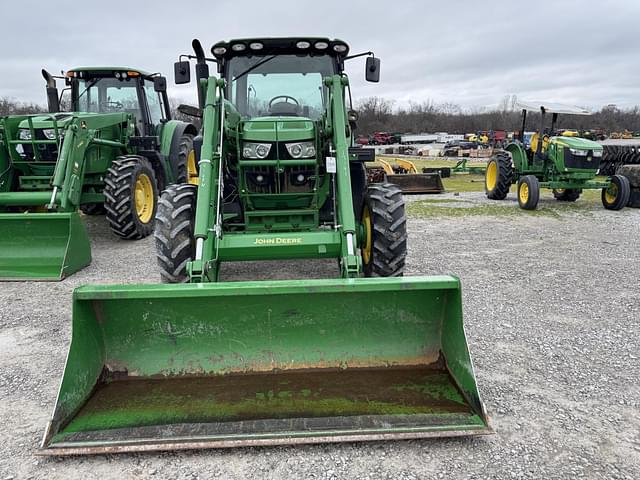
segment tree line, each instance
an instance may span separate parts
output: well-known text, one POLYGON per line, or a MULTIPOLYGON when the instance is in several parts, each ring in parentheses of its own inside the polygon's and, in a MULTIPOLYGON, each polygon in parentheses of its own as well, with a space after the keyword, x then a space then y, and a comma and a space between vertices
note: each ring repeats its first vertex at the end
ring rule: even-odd
MULTIPOLYGON (((458 105, 452 103, 414 102, 405 107, 394 108, 393 102, 380 97, 368 97, 356 102, 356 109, 359 115, 357 134, 368 135, 377 131, 407 133, 443 132, 454 133, 468 133, 490 130, 520 131, 521 126, 521 110, 517 107, 515 98, 506 97, 498 107, 488 110, 465 111, 458 105)), ((640 132, 640 105, 627 109, 620 109, 613 105, 608 105, 589 116, 567 115, 559 115, 557 128, 584 130, 603 129, 606 133, 627 131, 640 132)), ((527 130, 537 130, 540 122, 540 113, 528 112, 527 130)))
MULTIPOLYGON (((468 133, 486 130, 519 131, 521 126, 521 113, 515 104, 515 98, 505 97, 499 107, 489 110, 464 111, 459 105, 451 103, 415 102, 406 107, 395 108, 392 101, 379 97, 368 97, 356 102, 356 106, 359 116, 357 134, 368 135, 376 131, 408 133, 438 132, 461 133, 468 133)), ((640 105, 627 109, 620 109, 613 105, 603 107, 591 116, 560 116, 557 127, 562 128, 584 130, 603 129, 606 133, 627 131, 640 132, 640 105)), ((39 113, 47 111, 45 106, 36 103, 22 102, 7 98, 0 97, 0 116, 39 113)), ((531 113, 527 125, 527 130, 536 130, 539 122, 539 114, 531 113)), ((176 110, 178 102, 171 102, 173 118, 195 121, 192 117, 187 117, 176 110)))

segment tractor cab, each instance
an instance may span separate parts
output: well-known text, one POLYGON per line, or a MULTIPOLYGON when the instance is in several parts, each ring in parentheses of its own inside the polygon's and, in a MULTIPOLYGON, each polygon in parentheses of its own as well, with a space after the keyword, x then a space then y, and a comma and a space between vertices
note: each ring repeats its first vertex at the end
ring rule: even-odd
MULTIPOLYGON (((269 39, 242 39, 216 43, 211 50, 218 64, 218 71, 226 82, 225 96, 236 108, 244 118, 275 117, 300 117, 318 120, 324 114, 329 87, 325 84, 324 79, 343 72, 345 60, 349 60, 349 46, 341 40, 331 40, 327 38, 273 38, 269 39)), ((379 73, 379 60, 371 56, 367 60, 367 81, 377 81, 379 73)))
POLYGON ((159 126, 171 118, 166 88, 166 78, 129 67, 79 67, 67 71, 64 77, 55 77, 43 69, 42 73, 47 83, 48 108, 51 113, 61 111, 55 78, 64 78, 66 87, 71 91, 70 111, 85 113, 129 113, 135 118, 136 134, 143 136, 157 135, 159 126))

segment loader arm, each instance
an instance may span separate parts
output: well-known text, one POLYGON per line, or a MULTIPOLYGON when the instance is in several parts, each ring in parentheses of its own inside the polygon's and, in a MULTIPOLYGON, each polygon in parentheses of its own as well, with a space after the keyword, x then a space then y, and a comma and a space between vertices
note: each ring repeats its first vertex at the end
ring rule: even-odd
POLYGON ((331 103, 329 111, 331 118, 332 145, 335 151, 336 170, 335 174, 337 185, 337 197, 339 229, 342 236, 341 256, 342 276, 346 278, 360 276, 362 271, 361 258, 356 253, 357 246, 356 223, 353 208, 348 149, 349 145, 347 138, 351 134, 348 130, 344 100, 344 88, 349 84, 346 76, 335 75, 324 80, 330 91, 329 97, 331 103))
POLYGON ((221 168, 222 152, 224 104, 223 80, 212 76, 202 82, 206 87, 205 104, 203 112, 203 143, 199 165, 199 180, 194 227, 194 236, 196 244, 195 258, 187 267, 192 282, 217 281, 219 266, 217 255, 218 242, 222 236, 222 224, 220 216, 220 202, 222 189, 221 168))

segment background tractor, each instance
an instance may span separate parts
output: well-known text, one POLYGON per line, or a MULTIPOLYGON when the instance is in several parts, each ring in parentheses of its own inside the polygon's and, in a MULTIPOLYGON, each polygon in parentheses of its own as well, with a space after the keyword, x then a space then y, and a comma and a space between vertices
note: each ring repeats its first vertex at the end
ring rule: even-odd
POLYGON ((152 232, 158 194, 170 183, 185 182, 196 176, 193 149, 193 138, 197 131, 193 125, 171 119, 164 77, 125 67, 90 67, 69 70, 64 77, 55 77, 42 70, 47 84, 48 114, 6 116, 0 120, 0 279, 59 280, 91 263, 90 242, 77 210, 89 215, 105 214, 112 231, 123 239, 141 239, 152 232), (70 112, 61 112, 55 78, 64 78, 71 95, 70 112))
MULTIPOLYGON (((363 162, 372 160, 370 153, 351 146, 355 115, 349 111, 349 83, 343 64, 352 57, 345 41, 309 37, 240 39, 214 44, 212 52, 220 77, 209 76, 207 60, 199 41, 194 41, 198 95, 203 119, 202 135, 196 139, 199 170, 198 186, 183 184, 168 187, 160 199, 155 234, 158 260, 165 285, 86 286, 74 292, 73 338, 54 414, 43 440, 43 453, 54 455, 120 451, 371 440, 483 434, 491 431, 478 393, 463 328, 459 279, 451 277, 403 277, 407 243, 404 203, 399 188, 387 183, 367 184, 363 162), (284 259, 338 259, 339 278, 230 282, 218 281, 222 262, 272 259, 271 268, 282 269, 284 259)), ((369 53, 366 63, 366 80, 378 81, 380 61, 369 53)), ((176 63, 177 84, 190 80, 189 62, 176 63)))
POLYGON ((512 184, 516 182, 518 202, 521 208, 531 210, 537 207, 541 188, 552 189, 555 198, 559 201, 576 201, 584 189, 602 189, 602 203, 605 208, 615 210, 623 209, 629 200, 630 188, 628 179, 621 175, 614 175, 605 181, 596 179, 604 147, 593 141, 573 136, 554 136, 558 114, 581 115, 590 115, 588 111, 578 108, 522 105, 522 127, 519 132, 526 132, 527 110, 540 110, 540 128, 532 137, 528 148, 520 137, 507 145, 504 151, 498 153, 489 161, 485 175, 485 188, 487 197, 496 200, 505 199, 512 184), (550 127, 545 127, 548 114, 552 116, 550 127))

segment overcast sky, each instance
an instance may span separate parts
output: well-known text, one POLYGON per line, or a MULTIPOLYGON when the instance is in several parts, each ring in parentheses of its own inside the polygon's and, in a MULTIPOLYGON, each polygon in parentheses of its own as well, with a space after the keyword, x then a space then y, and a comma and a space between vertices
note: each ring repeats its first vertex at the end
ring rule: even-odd
POLYGON ((0 58, 0 96, 46 104, 44 82, 39 72, 43 66, 53 73, 76 66, 97 65, 126 65, 167 74, 171 96, 194 104, 193 85, 177 87, 173 84, 173 64, 179 53, 190 53, 191 38, 198 37, 207 50, 216 41, 242 37, 310 35, 342 38, 350 44, 352 53, 373 50, 382 60, 380 84, 364 83, 364 60, 356 59, 347 64, 355 97, 382 96, 404 106, 410 101, 452 102, 467 108, 496 106, 505 95, 515 94, 522 99, 546 100, 598 109, 610 102, 624 108, 640 104, 640 0, 612 1, 542 0, 526 2, 504 0, 483 2, 454 0, 428 1, 240 1, 163 1, 130 1, 82 2, 66 0, 51 2, 26 0, 3 3, 0 36, 3 52, 0 58))

